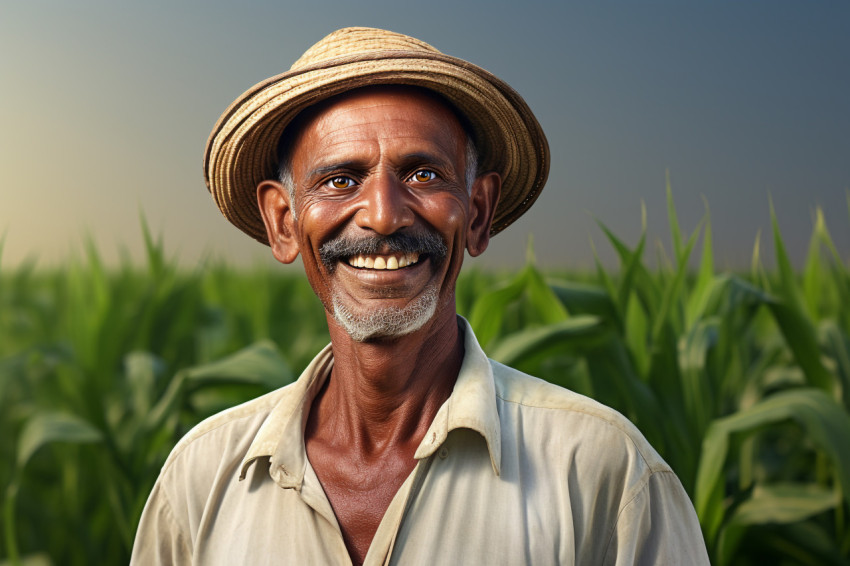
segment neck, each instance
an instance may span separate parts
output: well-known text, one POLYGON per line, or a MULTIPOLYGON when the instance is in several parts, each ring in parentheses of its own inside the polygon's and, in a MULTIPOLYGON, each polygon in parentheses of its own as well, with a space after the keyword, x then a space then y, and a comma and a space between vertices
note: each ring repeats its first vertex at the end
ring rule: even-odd
POLYGON ((355 342, 329 317, 334 363, 332 374, 315 400, 311 409, 309 432, 324 437, 328 441, 358 451, 363 456, 379 456, 387 450, 402 450, 412 455, 444 401, 448 398, 456 380, 464 354, 463 337, 459 331, 454 306, 452 302, 446 308, 440 309, 422 329, 404 336, 372 342, 355 342))

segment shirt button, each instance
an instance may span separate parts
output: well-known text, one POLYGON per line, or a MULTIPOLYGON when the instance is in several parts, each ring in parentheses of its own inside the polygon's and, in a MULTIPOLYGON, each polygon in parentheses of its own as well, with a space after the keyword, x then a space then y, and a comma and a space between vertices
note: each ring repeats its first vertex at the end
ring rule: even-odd
POLYGON ((448 455, 448 450, 445 446, 440 449, 439 453, 439 457, 442 459, 446 459, 448 455))

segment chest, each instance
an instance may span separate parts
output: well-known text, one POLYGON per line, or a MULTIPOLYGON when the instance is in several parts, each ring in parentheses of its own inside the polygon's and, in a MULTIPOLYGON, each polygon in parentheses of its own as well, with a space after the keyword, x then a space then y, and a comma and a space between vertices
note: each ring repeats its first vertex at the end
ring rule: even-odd
POLYGON ((354 564, 360 564, 364 561, 376 532, 389 507, 402 485, 414 469, 416 462, 410 455, 397 453, 370 459, 345 457, 335 452, 308 446, 309 459, 339 525, 345 544, 354 564))

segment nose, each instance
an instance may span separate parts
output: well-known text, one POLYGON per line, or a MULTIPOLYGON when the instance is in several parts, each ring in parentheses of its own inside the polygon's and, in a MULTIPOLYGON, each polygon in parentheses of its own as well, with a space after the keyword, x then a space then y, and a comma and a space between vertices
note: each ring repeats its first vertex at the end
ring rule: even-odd
POLYGON ((381 173, 371 176, 365 181, 361 189, 363 200, 360 208, 355 216, 355 222, 361 228, 371 230, 382 235, 388 235, 413 224, 414 216, 408 201, 407 187, 400 180, 390 173, 381 173))

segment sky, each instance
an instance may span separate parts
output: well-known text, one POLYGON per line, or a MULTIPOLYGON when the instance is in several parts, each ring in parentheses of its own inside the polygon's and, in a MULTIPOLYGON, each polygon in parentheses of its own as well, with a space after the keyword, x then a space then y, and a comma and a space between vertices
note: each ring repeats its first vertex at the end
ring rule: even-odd
POLYGON ((670 253, 664 180, 668 171, 682 229, 696 230, 709 205, 718 267, 746 269, 759 231, 766 265, 772 263, 769 204, 772 199, 787 247, 798 266, 806 253, 815 207, 822 207, 830 232, 846 262, 850 256, 850 2, 637 2, 363 1, 124 2, 6 1, 0 4, 0 236, 3 240, 1 267, 15 266, 31 257, 47 267, 81 254, 85 237, 92 237, 106 260, 115 262, 124 249, 132 258, 142 259, 141 213, 179 262, 190 267, 215 256, 239 265, 272 261, 270 251, 224 221, 205 188, 201 168, 204 144, 217 118, 236 97, 259 81, 286 70, 308 47, 338 27, 378 26, 420 38, 445 53, 471 61, 504 79, 525 98, 546 132, 552 153, 549 181, 535 206, 509 229, 498 235, 475 265, 507 269, 523 264, 530 236, 540 265, 573 269, 592 268, 594 244, 606 265, 616 265, 615 256, 596 222, 602 222, 627 243, 634 245, 640 236, 642 203, 647 213, 648 256, 654 257, 659 244, 670 253))

